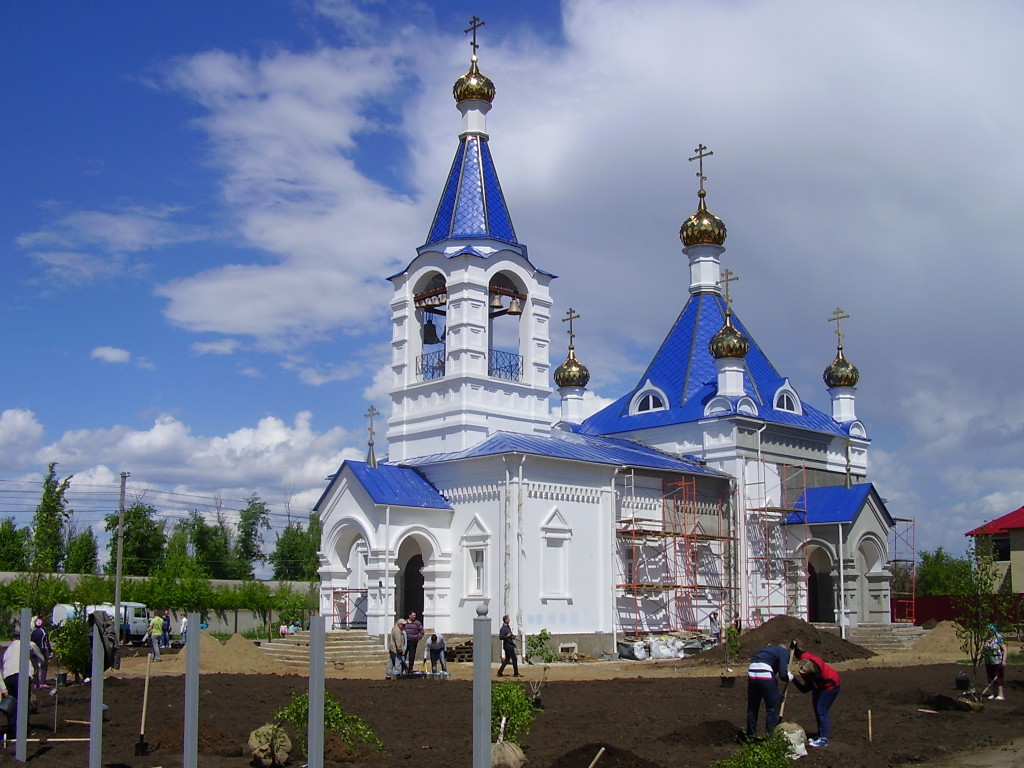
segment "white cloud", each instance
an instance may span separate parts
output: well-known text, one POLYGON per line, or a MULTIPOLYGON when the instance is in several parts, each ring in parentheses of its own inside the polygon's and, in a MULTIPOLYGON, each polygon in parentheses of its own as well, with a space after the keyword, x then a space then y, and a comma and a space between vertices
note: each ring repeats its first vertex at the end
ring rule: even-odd
POLYGON ((208 342, 197 342, 192 344, 191 348, 194 353, 200 355, 230 355, 235 353, 240 347, 240 343, 237 339, 226 338, 220 340, 208 342))
POLYGON ((29 410, 13 408, 0 412, 0 462, 9 467, 24 466, 25 462, 37 448, 44 434, 43 426, 38 422, 36 414, 29 410))
POLYGON ((131 362, 132 356, 131 352, 121 348, 106 346, 101 346, 93 349, 90 353, 91 358, 100 360, 105 362, 119 364, 125 364, 131 362))

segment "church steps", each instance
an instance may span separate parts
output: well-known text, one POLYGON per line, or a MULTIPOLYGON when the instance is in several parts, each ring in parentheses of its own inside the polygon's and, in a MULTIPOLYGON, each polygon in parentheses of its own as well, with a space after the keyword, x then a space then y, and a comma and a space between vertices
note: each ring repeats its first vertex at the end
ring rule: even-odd
MULTIPOLYGON (((326 632, 325 639, 325 663, 329 666, 338 666, 342 664, 386 664, 388 655, 381 638, 370 636, 361 631, 326 632)), ((263 641, 260 646, 263 652, 280 663, 292 666, 309 666, 310 632, 304 631, 270 641, 263 641)))

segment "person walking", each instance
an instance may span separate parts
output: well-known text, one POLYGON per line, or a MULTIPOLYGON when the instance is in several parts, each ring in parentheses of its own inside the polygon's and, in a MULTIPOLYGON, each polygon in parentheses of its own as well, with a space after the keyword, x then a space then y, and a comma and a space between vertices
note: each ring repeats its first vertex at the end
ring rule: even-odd
POLYGON ((985 690, 994 689, 985 697, 990 700, 1004 701, 1005 646, 1002 636, 995 624, 988 625, 989 637, 982 649, 982 657, 984 661, 988 684, 985 690))
POLYGON ((433 633, 425 640, 423 660, 425 664, 429 656, 431 664, 431 673, 436 675, 439 660, 442 674, 447 675, 445 637, 439 633, 433 633))
POLYGON ((813 747, 828 747, 830 735, 830 718, 829 711, 840 691, 841 681, 837 672, 820 658, 799 648, 797 640, 793 640, 790 645, 794 657, 797 661, 797 674, 793 679, 794 684, 802 692, 810 691, 812 695, 812 703, 818 731, 816 737, 809 740, 809 745, 813 747))
POLYGON ((386 679, 396 678, 405 671, 405 661, 406 639, 404 631, 405 619, 398 618, 388 636, 387 645, 389 656, 389 662, 386 675, 386 679))
POLYGON ((162 615, 161 648, 168 649, 171 647, 171 618, 168 610, 166 608, 162 615))
POLYGON ((788 681, 792 679, 792 675, 788 670, 790 655, 788 648, 781 645, 772 645, 761 648, 754 654, 748 667, 747 716, 747 737, 756 736, 760 707, 763 700, 766 710, 766 734, 770 734, 780 722, 779 712, 782 696, 778 687, 778 679, 788 681))
POLYGON ((48 671, 48 661, 53 652, 51 643, 42 618, 37 618, 34 623, 35 627, 32 631, 30 638, 32 642, 39 650, 41 655, 36 665, 35 686, 38 689, 43 689, 48 687, 47 683, 48 671))
POLYGON ((501 642, 503 654, 503 658, 497 673, 498 677, 504 676, 504 670, 507 664, 511 662, 513 669, 513 677, 521 677, 518 668, 516 642, 516 636, 510 625, 510 616, 505 614, 502 618, 503 624, 499 631, 499 638, 501 642))
POLYGON ((161 617, 158 613, 154 613, 150 621, 149 627, 147 632, 152 651, 153 660, 157 662, 161 662, 160 651, 160 645, 163 629, 163 621, 161 617))
POLYGON ((418 620, 416 611, 411 611, 403 628, 406 639, 406 665, 407 671, 411 673, 414 670, 416 661, 416 652, 419 640, 423 637, 423 624, 418 620))

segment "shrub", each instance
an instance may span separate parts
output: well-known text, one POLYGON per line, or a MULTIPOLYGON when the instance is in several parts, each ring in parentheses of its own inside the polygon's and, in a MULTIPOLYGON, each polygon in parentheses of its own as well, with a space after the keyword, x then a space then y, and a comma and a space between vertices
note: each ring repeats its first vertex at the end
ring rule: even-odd
POLYGON ((547 642, 551 640, 552 636, 546 629, 542 629, 537 634, 528 636, 526 644, 526 657, 530 660, 538 660, 544 663, 548 663, 559 660, 559 656, 557 652, 546 646, 547 642))
POLYGON ((523 687, 515 682, 507 681, 492 686, 491 693, 491 741, 496 742, 499 736, 502 717, 506 718, 504 740, 520 745, 528 734, 536 713, 531 697, 527 695, 523 687))
MULTIPOLYGON (((357 716, 345 712, 336 698, 329 692, 324 692, 324 730, 336 733, 349 747, 358 752, 383 749, 382 743, 367 723, 357 716)), ((306 740, 308 728, 309 712, 309 693, 292 694, 292 702, 274 713, 275 722, 288 722, 294 730, 304 752, 307 747, 306 740)))
POLYGON ((54 653, 61 667, 77 676, 86 677, 90 675, 91 651, 91 637, 86 618, 73 617, 67 619, 62 625, 54 627, 49 634, 54 653))
POLYGON ((716 761, 708 768, 790 768, 792 761, 788 754, 789 742, 781 731, 777 730, 762 739, 751 739, 746 742, 737 753, 730 757, 716 761))

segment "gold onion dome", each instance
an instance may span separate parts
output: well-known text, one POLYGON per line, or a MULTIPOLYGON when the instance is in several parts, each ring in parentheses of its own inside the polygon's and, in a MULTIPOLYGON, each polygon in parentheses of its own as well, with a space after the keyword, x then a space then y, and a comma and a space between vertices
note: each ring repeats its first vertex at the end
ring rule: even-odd
POLYGON ((823 371, 823 380, 829 388, 838 387, 855 387, 859 380, 859 372, 856 366, 845 359, 841 344, 837 350, 836 359, 823 371))
POLYGON ((706 192, 702 188, 698 193, 700 199, 697 211, 683 222, 680 231, 680 238, 684 246, 703 244, 723 245, 727 235, 727 231, 723 221, 708 210, 705 202, 706 192))
POLYGON ((589 369, 576 359, 574 348, 570 347, 567 359, 556 368, 553 377, 556 384, 559 388, 566 387, 586 387, 589 382, 590 376, 589 369))
POLYGON ((468 72, 457 80, 453 87, 453 94, 457 103, 465 100, 474 99, 492 102, 496 94, 496 90, 493 82, 479 71, 475 54, 468 72))
POLYGON ((748 353, 750 344, 744 335, 732 325, 731 315, 726 314, 726 323, 718 332, 713 335, 709 342, 709 350, 715 359, 732 358, 743 358, 748 353))

